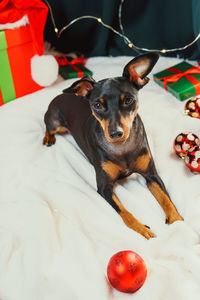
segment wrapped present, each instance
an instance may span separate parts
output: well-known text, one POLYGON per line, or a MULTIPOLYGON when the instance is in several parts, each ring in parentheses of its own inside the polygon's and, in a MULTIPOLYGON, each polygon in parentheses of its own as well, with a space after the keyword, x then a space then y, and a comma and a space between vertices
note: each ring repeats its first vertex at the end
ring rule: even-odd
POLYGON ((36 53, 35 46, 34 48, 30 27, 30 25, 26 25, 18 28, 12 29, 8 29, 0 31, 0 96, 0 105, 1 105, 17 98, 41 89, 42 87, 35 82, 33 80, 31 76, 31 65, 30 60, 36 53))
POLYGON ((86 59, 85 57, 79 57, 74 59, 70 57, 64 56, 60 55, 62 56, 56 56, 56 59, 59 65, 59 73, 64 79, 75 78, 81 78, 85 75, 91 75, 92 77, 92 71, 85 67, 86 59))
POLYGON ((184 61, 182 62, 164 70, 153 75, 155 82, 164 88, 180 100, 183 101, 196 95, 200 94, 200 70, 199 66, 194 66, 184 61))

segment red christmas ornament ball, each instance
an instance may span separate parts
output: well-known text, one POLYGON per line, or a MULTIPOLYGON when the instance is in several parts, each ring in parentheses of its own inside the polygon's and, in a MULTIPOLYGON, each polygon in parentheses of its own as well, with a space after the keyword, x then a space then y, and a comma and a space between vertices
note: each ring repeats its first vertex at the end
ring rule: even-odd
POLYGON ((185 157, 185 162, 186 166, 193 172, 196 173, 200 173, 200 146, 196 146, 190 149, 185 157))
POLYGON ((113 287, 121 292, 128 293, 133 293, 140 289, 144 283, 147 275, 147 270, 143 259, 136 253, 132 251, 126 250, 128 251, 121 251, 112 256, 108 264, 107 269, 107 274, 109 281, 113 287))
POLYGON ((196 118, 200 118, 200 98, 198 97, 194 97, 187 101, 187 103, 185 105, 185 114, 186 114, 192 117, 196 118))
POLYGON ((190 132, 188 133, 182 133, 180 134, 175 138, 173 146, 175 151, 178 156, 184 159, 189 149, 190 149, 196 146, 199 141, 199 138, 194 134, 190 132))

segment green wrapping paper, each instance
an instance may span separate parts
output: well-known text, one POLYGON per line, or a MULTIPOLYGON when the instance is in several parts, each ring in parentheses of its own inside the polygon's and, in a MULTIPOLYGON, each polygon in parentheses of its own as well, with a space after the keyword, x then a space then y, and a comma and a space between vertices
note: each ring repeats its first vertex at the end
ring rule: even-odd
POLYGON ((5 31, 0 31, 0 60, 1 64, 0 77, 0 93, 1 91, 0 100, 0 105, 2 105, 16 98, 15 90, 14 85, 13 79, 7 51, 7 44, 5 35, 5 31))
POLYGON ((166 89, 173 95, 181 101, 183 101, 196 95, 200 94, 200 69, 184 61, 178 64, 177 64, 170 68, 164 70, 153 75, 155 82, 162 87, 165 88, 164 83, 165 78, 168 78, 173 75, 178 74, 185 72, 188 73, 173 82, 168 82, 166 85, 166 89), (191 69, 191 74, 190 72, 191 69))

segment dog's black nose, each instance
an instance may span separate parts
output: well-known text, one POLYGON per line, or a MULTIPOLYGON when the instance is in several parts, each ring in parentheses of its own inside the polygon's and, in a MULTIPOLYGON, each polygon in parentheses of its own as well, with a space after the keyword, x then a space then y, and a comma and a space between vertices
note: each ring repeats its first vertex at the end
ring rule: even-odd
POLYGON ((123 132, 118 130, 114 130, 110 133, 110 137, 113 139, 118 139, 122 137, 123 136, 123 132))

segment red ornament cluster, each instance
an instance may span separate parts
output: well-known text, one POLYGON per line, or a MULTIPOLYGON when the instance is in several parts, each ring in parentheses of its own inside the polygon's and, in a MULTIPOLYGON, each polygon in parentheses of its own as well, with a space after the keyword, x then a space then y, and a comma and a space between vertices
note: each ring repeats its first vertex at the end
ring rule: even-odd
POLYGON ((199 118, 200 120, 200 97, 194 97, 187 101, 187 103, 185 105, 184 111, 185 109, 185 114, 189 115, 190 116, 195 118, 199 118))
POLYGON ((200 139, 194 134, 190 132, 188 133, 182 133, 180 134, 175 138, 173 146, 175 151, 177 155, 183 159, 184 159, 186 165, 191 171, 195 173, 199 173, 200 171, 200 139))
POLYGON ((132 251, 121 251, 112 256, 108 264, 107 271, 107 275, 110 282, 113 287, 122 292, 127 293, 133 293, 140 289, 144 283, 147 275, 147 270, 143 259, 136 253, 132 251))
POLYGON ((190 133, 182 133, 178 135, 174 141, 174 149, 177 155, 184 159, 189 149, 190 149, 196 146, 199 140, 199 139, 195 134, 188 132, 190 133))
POLYGON ((186 166, 190 168, 191 171, 195 173, 199 173, 200 171, 200 148, 199 146, 195 146, 197 147, 194 147, 190 149, 189 150, 186 156, 185 157, 185 162, 186 166))

